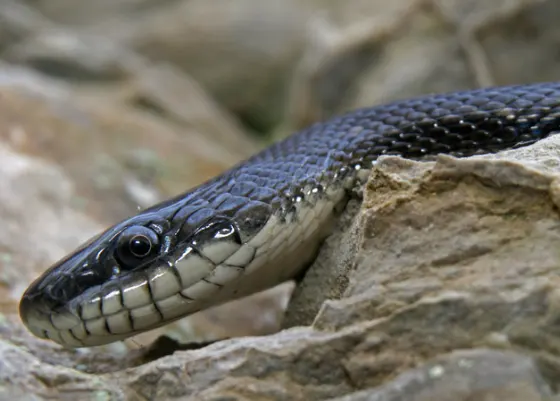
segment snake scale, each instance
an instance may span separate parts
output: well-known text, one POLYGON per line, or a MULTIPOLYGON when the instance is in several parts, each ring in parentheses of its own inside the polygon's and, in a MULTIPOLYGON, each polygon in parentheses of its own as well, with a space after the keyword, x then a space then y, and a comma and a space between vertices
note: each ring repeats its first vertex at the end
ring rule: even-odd
POLYGON ((322 242, 329 235, 332 221, 367 177, 380 155, 395 155, 417 160, 442 153, 462 157, 528 145, 560 131, 560 82, 548 82, 428 95, 357 110, 313 125, 278 142, 220 175, 180 195, 151 207, 112 226, 55 264, 32 283, 21 298, 20 316, 27 328, 36 336, 52 340, 67 347, 82 347, 106 344, 161 326, 203 309, 268 288, 298 275, 312 262, 322 242))

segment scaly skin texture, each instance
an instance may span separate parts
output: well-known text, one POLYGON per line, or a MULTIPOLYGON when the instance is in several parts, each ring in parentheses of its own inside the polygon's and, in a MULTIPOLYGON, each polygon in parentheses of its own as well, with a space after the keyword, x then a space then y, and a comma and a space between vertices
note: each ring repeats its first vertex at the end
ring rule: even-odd
POLYGON ((415 160, 442 153, 463 156, 492 152, 533 143, 560 130, 560 82, 555 82, 431 95, 358 110, 314 125, 266 149, 221 175, 183 194, 154 206, 113 226, 50 268, 29 287, 21 301, 19 314, 33 333, 69 346, 87 346, 112 342, 165 324, 201 309, 267 288, 298 273, 307 266, 327 232, 323 229, 335 208, 345 203, 349 192, 372 166, 380 155, 398 155, 415 160), (131 227, 153 235, 148 255, 133 260, 124 258, 120 246, 131 238, 122 234, 131 227), (200 276, 194 273, 194 259, 208 267, 200 276))

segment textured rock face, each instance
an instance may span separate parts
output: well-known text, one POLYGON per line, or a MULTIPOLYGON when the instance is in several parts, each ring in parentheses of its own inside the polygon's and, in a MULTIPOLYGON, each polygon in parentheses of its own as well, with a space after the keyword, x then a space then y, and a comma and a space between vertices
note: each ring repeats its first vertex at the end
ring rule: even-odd
POLYGON ((484 401, 501 400, 524 401, 537 401, 551 398, 552 394, 549 386, 543 381, 537 368, 531 359, 511 352, 495 351, 483 349, 464 351, 456 351, 437 358, 416 369, 412 369, 400 375, 390 382, 371 390, 360 391, 343 397, 330 399, 334 401, 395 401, 404 399, 414 401, 464 401, 475 399, 484 401))
MULTIPOLYGON (((302 302, 302 308, 314 308, 310 313, 299 310, 293 315, 314 317, 322 302, 320 294, 342 294, 345 298, 366 297, 377 299, 380 303, 364 313, 378 316, 426 296, 438 296, 448 293, 457 295, 466 291, 482 296, 500 294, 508 298, 517 294, 520 289, 532 289, 539 284, 554 285, 546 274, 556 267, 557 204, 556 155, 553 145, 558 138, 551 138, 528 150, 504 152, 497 156, 485 156, 462 160, 440 155, 435 166, 389 158, 382 159, 365 189, 364 205, 353 226, 347 228, 341 244, 324 248, 322 262, 333 259, 335 263, 327 263, 333 271, 327 276, 323 266, 311 267, 308 277, 314 281, 301 287, 310 287, 314 293, 313 297, 302 302), (337 274, 351 277, 347 281, 331 284, 337 274), (354 249, 354 258, 348 258, 339 249, 354 249), (530 169, 530 166, 540 166, 546 174, 530 169), (516 159, 529 165, 511 164, 516 159), (541 197, 543 190, 549 198, 541 197)), ((343 310, 345 306, 328 301, 314 323, 326 327, 340 327, 353 321, 350 314, 344 322, 329 322, 330 310, 343 310)))
POLYGON ((362 0, 344 1, 182 0, 105 0, 82 2, 71 0, 1 0, 0 5, 0 305, 0 400, 267 400, 558 401, 560 377, 559 339, 559 140, 554 137, 528 148, 462 160, 446 157, 422 164, 389 157, 380 161, 364 189, 364 201, 354 200, 294 295, 283 318, 294 283, 193 316, 125 342, 93 349, 69 350, 31 336, 17 316, 17 303, 27 284, 47 266, 103 228, 157 201, 188 189, 252 154, 269 140, 344 110, 419 94, 483 86, 559 79, 558 39, 560 4, 554 0, 362 0), (252 133, 267 137, 258 143, 252 133))

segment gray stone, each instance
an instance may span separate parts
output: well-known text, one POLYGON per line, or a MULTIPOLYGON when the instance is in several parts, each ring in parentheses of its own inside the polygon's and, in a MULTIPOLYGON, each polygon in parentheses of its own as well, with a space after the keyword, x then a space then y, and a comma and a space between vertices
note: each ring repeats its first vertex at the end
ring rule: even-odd
POLYGON ((400 375, 390 382, 374 389, 357 392, 328 401, 469 401, 475 399, 479 401, 495 401, 499 400, 518 401, 540 401, 551 400, 552 391, 542 377, 537 366, 531 358, 512 352, 504 352, 485 349, 472 349, 474 350, 457 351, 443 355, 418 368, 407 371, 400 375))

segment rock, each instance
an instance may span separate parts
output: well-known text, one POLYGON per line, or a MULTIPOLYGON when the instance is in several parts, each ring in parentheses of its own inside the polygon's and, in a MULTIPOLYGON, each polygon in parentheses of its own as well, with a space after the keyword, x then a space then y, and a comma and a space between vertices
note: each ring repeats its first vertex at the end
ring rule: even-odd
POLYGON ((142 14, 100 21, 97 27, 93 26, 87 31, 105 34, 151 60, 167 62, 175 65, 190 75, 221 105, 244 121, 246 125, 258 131, 269 131, 282 117, 291 70, 298 56, 307 13, 297 0, 278 1, 248 0, 222 1, 189 0, 168 3, 165 7, 158 7, 142 14))
MULTIPOLYGON (((129 190, 129 183, 134 182, 161 192, 152 197, 148 204, 152 203, 160 197, 166 197, 183 191, 190 186, 209 178, 238 161, 243 156, 235 155, 233 151, 215 143, 195 128, 186 132, 148 113, 131 108, 106 96, 101 103, 99 97, 84 98, 74 91, 59 91, 58 97, 50 99, 39 98, 41 91, 35 90, 32 96, 17 90, 5 90, 0 100, 3 112, 2 117, 8 126, 4 131, 7 139, 16 141, 16 150, 24 149, 62 165, 77 183, 82 185, 80 196, 92 200, 88 207, 93 207, 96 199, 100 202, 111 200, 108 205, 98 206, 98 213, 110 221, 127 216, 138 206, 139 200, 129 190), (144 157, 148 152, 152 157, 144 157)), ((5 83, 14 89, 18 82, 12 77, 5 83)))
POLYGON ((328 400, 331 401, 395 401, 399 400, 416 401, 467 401, 473 399, 481 401, 507 400, 514 401, 540 401, 549 400, 552 396, 552 392, 540 373, 538 368, 532 359, 512 352, 503 352, 484 349, 473 349, 475 350, 457 351, 443 355, 416 369, 407 371, 388 383, 375 389, 356 392, 346 396, 328 400))
POLYGON ((235 118, 218 106, 213 99, 208 96, 196 81, 174 66, 166 63, 152 63, 106 37, 57 28, 41 30, 37 35, 32 35, 7 49, 4 55, 5 60, 32 68, 58 81, 63 78, 65 84, 74 83, 74 90, 83 90, 85 97, 91 97, 93 91, 95 101, 99 101, 99 95, 106 97, 112 94, 121 102, 145 112, 149 112, 187 129, 194 127, 217 142, 229 152, 248 156, 258 149, 235 118))
POLYGON ((63 366, 49 365, 43 363, 24 349, 15 346, 7 342, 0 340, 0 396, 2 400, 43 400, 64 397, 71 399, 83 399, 84 394, 89 394, 97 399, 116 399, 121 393, 117 387, 112 387, 101 380, 97 380, 90 375, 63 366), (37 395, 32 397, 32 393, 37 395), (23 398, 27 396, 33 398, 23 398))
POLYGON ((13 65, 0 61, 0 87, 5 88, 14 88, 39 97, 56 101, 61 101, 68 98, 73 90, 71 86, 64 82, 56 82, 49 78, 37 73, 31 69, 20 66, 13 65))
POLYGON ((98 0, 94 2, 85 2, 81 4, 72 1, 64 0, 33 0, 29 2, 39 11, 47 17, 59 24, 68 25, 74 27, 82 27, 112 18, 124 18, 131 14, 137 14, 147 10, 151 10, 160 5, 158 0, 98 0))
POLYGON ((42 16, 40 12, 22 2, 15 0, 3 0, 0 9, 0 54, 8 47, 42 30, 52 28, 54 24, 46 18, 42 16))
POLYGON ((102 36, 72 31, 58 27, 53 27, 49 29, 42 29, 33 35, 29 35, 24 39, 7 48, 4 53, 3 58, 8 61, 33 68, 53 77, 80 84, 118 81, 126 78, 130 75, 129 66, 138 61, 138 56, 108 38, 102 36))
MULTIPOLYGON (((38 8, 55 20, 67 24, 82 34, 104 36, 112 43, 137 52, 152 61, 170 63, 193 78, 214 100, 242 121, 250 129, 260 133, 283 135, 316 121, 350 109, 421 94, 494 85, 555 79, 557 68, 555 57, 558 7, 554 0, 444 1, 437 0, 423 1, 415 0, 332 2, 309 0, 271 1, 243 0, 210 2, 199 0, 167 2, 158 6, 151 0, 102 1, 83 9, 66 0, 36 3, 38 8)), ((38 34, 35 44, 19 51, 29 52, 43 42, 38 34)), ((33 50, 39 54, 46 50, 33 50)))
MULTIPOLYGON (((347 108, 346 104, 362 93, 370 93, 370 97, 386 86, 388 82, 375 82, 372 86, 362 87, 361 82, 364 73, 386 59, 384 48, 391 46, 394 37, 404 26, 408 26, 422 7, 420 2, 413 0, 397 0, 389 3, 385 1, 356 1, 349 7, 349 3, 341 2, 331 2, 328 7, 321 1, 311 1, 315 11, 307 23, 302 55, 298 60, 292 78, 286 112, 287 128, 291 129, 304 127, 316 121, 325 119, 347 108)), ((416 69, 420 67, 418 59, 411 68, 416 69)), ((368 106, 375 104, 380 99, 374 99, 368 106)), ((430 59, 421 59, 422 62, 431 63, 430 59)))
POLYGON ((218 106, 214 100, 206 93, 196 81, 172 65, 162 63, 156 64, 149 64, 145 62, 137 62, 128 66, 131 75, 127 93, 123 100, 130 104, 154 110, 164 117, 185 127, 194 126, 199 130, 233 154, 250 155, 257 152, 258 148, 254 142, 248 136, 241 125, 227 112, 218 106))
POLYGON ((441 92, 478 87, 557 79, 557 61, 550 59, 556 48, 558 8, 556 2, 550 0, 450 1, 430 1, 399 0, 388 3, 384 1, 345 2, 335 3, 309 22, 308 38, 293 77, 288 104, 287 131, 347 110, 428 93, 441 92))

